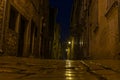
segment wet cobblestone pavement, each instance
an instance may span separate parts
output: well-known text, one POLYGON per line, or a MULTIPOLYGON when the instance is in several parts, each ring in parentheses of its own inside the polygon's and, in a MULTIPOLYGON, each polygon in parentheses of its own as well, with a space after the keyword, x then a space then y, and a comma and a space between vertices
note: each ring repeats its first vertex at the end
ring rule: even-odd
POLYGON ((5 56, 1 57, 0 58, 0 80, 120 80, 120 71, 119 73, 120 61, 118 60, 74 60, 43 60, 31 58, 20 58, 7 56, 3 57, 5 56))

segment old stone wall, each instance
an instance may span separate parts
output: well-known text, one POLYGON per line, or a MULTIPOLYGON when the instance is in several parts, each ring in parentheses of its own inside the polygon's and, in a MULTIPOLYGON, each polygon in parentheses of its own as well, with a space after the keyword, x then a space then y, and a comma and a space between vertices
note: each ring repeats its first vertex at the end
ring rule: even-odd
POLYGON ((97 52, 99 52, 98 48, 99 50, 99 46, 98 43, 99 45, 98 37, 99 39, 98 35, 98 31, 96 30, 98 27, 98 0, 93 0, 95 1, 92 1, 90 6, 89 9, 89 17, 88 15, 89 19, 88 17, 89 21, 88 19, 89 23, 88 21, 89 25, 89 53, 90 57, 93 57, 91 58, 95 57, 96 54, 97 56, 97 52))
POLYGON ((14 56, 16 55, 18 48, 18 34, 11 30, 8 30, 7 33, 6 42, 5 47, 6 45, 5 50, 7 51, 5 51, 7 55, 14 56))
MULTIPOLYGON (((98 2, 98 7, 95 7, 96 6, 92 4, 90 5, 94 7, 92 7, 91 6, 90 13, 89 21, 90 25, 90 40, 89 44, 90 43, 89 47, 90 51, 90 54, 91 58, 96 59, 115 59, 117 55, 119 52, 119 35, 118 37, 119 33, 118 18, 118 5, 113 3, 111 6, 110 5, 108 10, 107 4, 108 6, 107 1, 103 0, 97 0, 98 2), (97 17, 98 17, 98 23, 96 26, 95 23, 96 20, 93 20, 97 17), (97 9, 98 11, 98 15, 95 16, 95 12, 97 9), (98 26, 96 32, 93 32, 96 30, 95 27, 98 26), (93 9, 94 11, 92 11, 93 9)), ((94 2, 95 4, 97 3, 95 2, 94 2)))
POLYGON ((3 32, 4 28, 3 30, 3 23, 4 13, 4 9, 5 5, 4 7, 5 3, 5 0, 0 0, 0 50, 2 50, 3 38, 3 34, 4 36, 3 32))
MULTIPOLYGON (((18 47, 19 49, 18 44, 20 34, 19 36, 19 30, 21 26, 20 25, 20 20, 22 16, 23 18, 24 17, 26 21, 27 24, 24 29, 25 29, 24 32, 24 36, 23 34, 24 38, 23 51, 23 56, 27 56, 26 57, 30 55, 32 53, 28 50, 30 50, 30 40, 32 36, 30 35, 31 33, 31 27, 34 27, 32 26, 31 25, 31 21, 33 21, 37 27, 37 28, 40 27, 39 24, 39 13, 37 12, 40 12, 36 10, 38 10, 38 5, 36 6, 33 5, 37 5, 35 3, 39 4, 39 2, 35 2, 33 3, 29 0, 8 0, 7 5, 6 13, 5 24, 6 22, 5 27, 5 46, 4 44, 5 51, 5 55, 12 55, 16 56, 18 52, 18 47), (10 29, 9 26, 10 22, 9 24, 10 20, 10 12, 11 6, 15 8, 18 13, 18 14, 16 15, 19 15, 20 17, 19 19, 18 16, 17 17, 17 21, 13 21, 15 22, 15 30, 10 29)), ((38 48, 34 47, 37 45, 35 45, 31 47, 36 48, 34 51, 38 51, 38 48)), ((35 0, 37 1, 39 0, 35 0)), ((37 37, 39 37, 38 35, 37 37)))

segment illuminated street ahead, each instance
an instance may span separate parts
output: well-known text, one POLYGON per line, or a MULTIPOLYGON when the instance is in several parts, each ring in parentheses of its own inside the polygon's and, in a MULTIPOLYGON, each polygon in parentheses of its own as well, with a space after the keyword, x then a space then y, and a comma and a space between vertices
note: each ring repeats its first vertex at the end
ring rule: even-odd
POLYGON ((0 57, 0 80, 120 80, 120 61, 109 60, 105 60, 101 61, 97 60, 92 61, 90 60, 84 60, 86 61, 78 60, 75 61, 71 60, 43 60, 30 58, 26 58, 8 57, 0 57), (101 63, 103 64, 100 64, 101 63))

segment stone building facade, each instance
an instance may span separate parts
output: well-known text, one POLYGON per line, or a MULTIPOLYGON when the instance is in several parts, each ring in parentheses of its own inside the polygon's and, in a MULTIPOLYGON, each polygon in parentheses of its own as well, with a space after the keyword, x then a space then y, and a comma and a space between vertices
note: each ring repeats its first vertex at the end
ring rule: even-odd
POLYGON ((83 38, 87 38, 85 37, 86 35, 85 34, 87 33, 84 33, 84 36, 83 34, 85 27, 86 26, 85 21, 87 17, 86 18, 87 14, 87 10, 85 9, 87 9, 86 5, 88 5, 86 0, 86 3, 82 1, 78 0, 74 0, 72 11, 71 18, 71 22, 70 26, 71 24, 70 29, 71 35, 69 39, 71 39, 68 41, 71 41, 71 49, 70 54, 71 52, 70 57, 72 59, 81 59, 85 58, 85 56, 88 52, 85 53, 84 51, 88 51, 86 50, 83 51, 83 49, 86 49, 86 45, 84 44, 83 43, 83 39, 86 40, 83 38))
POLYGON ((3 50, 3 40, 4 30, 4 26, 3 28, 4 24, 4 19, 5 15, 4 17, 5 11, 5 0, 0 0, 0 51, 2 54, 3 50))
POLYGON ((48 4, 47 0, 40 0, 42 1, 36 0, 0 0, 0 8, 0 9, 4 11, 0 11, 1 14, 0 15, 3 15, 3 17, 0 17, 0 20, 1 18, 2 22, 0 22, 0 28, 2 28, 0 32, 1 34, 2 32, 2 38, 0 35, 0 42, 3 44, 0 44, 1 47, 0 47, 4 53, 4 55, 17 56, 22 57, 26 57, 30 56, 39 57, 41 56, 40 51, 41 53, 41 35, 42 21, 44 16, 46 16, 45 19, 47 20, 49 19, 46 19, 48 14, 44 14, 48 12, 44 12, 47 11, 45 5, 49 5, 48 4), (3 6, 4 3, 4 7, 2 7, 1 6, 3 6), (4 13, 1 13, 2 12, 4 13))
POLYGON ((60 59, 62 56, 61 52, 61 48, 60 35, 60 23, 59 25, 56 21, 57 14, 58 12, 58 8, 49 7, 49 41, 50 47, 49 47, 51 54, 50 55, 52 59, 60 59))
POLYGON ((79 17, 79 28, 80 26, 82 31, 81 34, 80 39, 82 39, 83 43, 83 56, 88 59, 88 58, 93 59, 118 59, 120 55, 120 49, 119 51, 120 46, 119 42, 120 38, 120 30, 119 19, 120 9, 119 0, 83 0, 81 1, 82 5, 80 7, 79 11, 80 16, 79 17))
POLYGON ((49 32, 49 0, 42 0, 42 4, 41 9, 42 7, 41 12, 42 15, 41 20, 41 30, 40 28, 41 32, 40 30, 41 38, 41 43, 40 54, 41 58, 44 58, 42 59, 47 58, 51 58, 50 54, 51 56, 50 49, 50 45, 52 44, 49 43, 50 39, 49 32))
POLYGON ((119 0, 98 0, 95 2, 92 0, 91 3, 91 5, 89 9, 90 10, 89 13, 89 27, 90 25, 89 30, 89 53, 91 57, 91 58, 96 59, 117 59, 119 55, 120 50, 118 49, 120 48, 119 45, 119 38, 120 40, 119 35, 120 35, 119 32, 120 32, 119 29, 119 12, 120 14, 119 9, 119 0), (93 3, 99 4, 93 7, 92 6, 93 3), (91 19, 94 20, 92 19, 96 18, 96 20, 92 22, 91 23, 91 19), (93 16, 96 15, 95 12, 93 13, 91 12, 95 11, 96 11, 97 15, 98 16, 93 16), (96 21, 98 22, 95 22, 96 21))
POLYGON ((53 46, 53 52, 52 57, 55 59, 60 59, 62 57, 61 48, 60 35, 60 25, 56 23, 54 29, 54 33, 53 46))

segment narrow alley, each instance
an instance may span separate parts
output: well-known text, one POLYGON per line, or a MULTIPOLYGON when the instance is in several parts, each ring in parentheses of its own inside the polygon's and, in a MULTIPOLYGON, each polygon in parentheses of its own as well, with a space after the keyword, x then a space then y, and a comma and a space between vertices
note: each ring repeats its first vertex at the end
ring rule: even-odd
POLYGON ((120 80, 120 0, 0 0, 0 80, 120 80))

